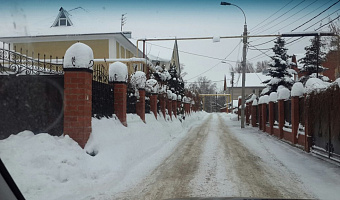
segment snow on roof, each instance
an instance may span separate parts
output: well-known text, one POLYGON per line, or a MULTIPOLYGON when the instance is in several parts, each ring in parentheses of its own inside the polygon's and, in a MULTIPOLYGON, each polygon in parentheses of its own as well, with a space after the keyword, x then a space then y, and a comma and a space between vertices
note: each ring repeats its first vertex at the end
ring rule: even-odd
MULTIPOLYGON (((248 87, 265 87, 265 84, 261 83, 264 81, 270 78, 270 77, 265 75, 261 73, 246 73, 245 86, 248 87)), ((240 73, 235 73, 234 78, 234 87, 242 87, 242 74, 240 73)), ((230 77, 229 79, 231 79, 230 77)))
POLYGON ((55 10, 55 12, 47 16, 42 17, 36 21, 26 21, 21 25, 25 28, 19 28, 11 26, 6 26, 8 27, 6 30, 2 29, 0 31, 0 35, 3 37, 35 36, 52 35, 62 35, 79 34, 102 33, 118 32, 117 25, 117 20, 97 19, 96 14, 89 11, 82 7, 80 7, 68 10, 68 9, 64 7, 66 13, 68 13, 67 16, 72 23, 72 26, 53 26, 56 22, 60 14, 59 8, 55 10))

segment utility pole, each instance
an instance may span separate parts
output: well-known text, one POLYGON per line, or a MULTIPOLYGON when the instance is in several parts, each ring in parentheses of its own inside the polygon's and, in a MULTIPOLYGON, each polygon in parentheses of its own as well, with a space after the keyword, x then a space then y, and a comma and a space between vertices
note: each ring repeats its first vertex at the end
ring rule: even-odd
POLYGON ((319 76, 319 58, 320 44, 320 37, 318 34, 315 39, 316 39, 317 45, 317 56, 316 60, 317 58, 316 62, 317 60, 316 65, 317 65, 316 68, 317 66, 316 71, 317 72, 316 75, 317 79, 319 76))
POLYGON ((232 77, 231 84, 232 88, 231 91, 231 109, 233 112, 233 94, 234 80, 234 71, 231 72, 232 77))
POLYGON ((241 110, 241 128, 244 128, 245 126, 245 92, 245 81, 246 61, 246 56, 247 38, 247 26, 246 21, 244 25, 243 42, 243 63, 242 70, 242 98, 241 103, 242 101, 241 110))
POLYGON ((126 17, 125 16, 127 13, 123 14, 122 13, 121 20, 121 33, 123 30, 123 26, 125 25, 126 21, 126 17))

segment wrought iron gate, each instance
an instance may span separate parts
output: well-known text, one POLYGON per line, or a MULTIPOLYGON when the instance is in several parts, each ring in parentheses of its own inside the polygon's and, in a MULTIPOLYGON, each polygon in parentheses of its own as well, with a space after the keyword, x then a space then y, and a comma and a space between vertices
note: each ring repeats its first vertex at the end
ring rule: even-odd
POLYGON ((99 119, 103 117, 109 118, 113 116, 114 112, 114 88, 113 84, 108 82, 109 78, 108 73, 108 69, 102 64, 98 64, 94 66, 93 70, 92 91, 92 117, 95 117, 99 119))

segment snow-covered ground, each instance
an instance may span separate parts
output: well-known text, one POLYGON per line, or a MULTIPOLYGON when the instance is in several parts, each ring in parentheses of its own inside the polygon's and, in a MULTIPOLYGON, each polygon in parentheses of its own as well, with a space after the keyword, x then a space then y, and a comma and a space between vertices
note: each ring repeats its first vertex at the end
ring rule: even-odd
POLYGON ((340 184, 340 167, 338 164, 330 163, 314 156, 288 144, 283 142, 275 137, 261 131, 256 128, 247 127, 241 130, 239 122, 228 119, 227 114, 224 118, 226 124, 230 130, 232 134, 254 154, 260 157, 265 164, 272 167, 277 173, 282 175, 282 179, 286 178, 285 174, 291 174, 295 176, 297 182, 301 183, 304 187, 305 190, 309 191, 314 198, 332 200, 340 199, 340 192, 339 188, 340 184))
POLYGON ((69 136, 55 137, 44 134, 33 135, 29 130, 0 141, 0 156, 24 195, 28 199, 108 199, 123 198, 125 194, 140 197, 137 193, 150 195, 157 187, 157 181, 161 181, 164 187, 168 190, 171 185, 176 185, 176 178, 167 177, 182 170, 190 169, 190 176, 176 177, 182 179, 184 183, 188 183, 184 192, 189 196, 248 196, 263 194, 268 196, 279 195, 286 197, 306 197, 322 199, 337 199, 340 195, 340 169, 338 165, 332 164, 294 147, 254 128, 241 129, 236 115, 222 113, 210 115, 204 112, 197 112, 186 118, 182 123, 178 120, 166 121, 161 117, 157 120, 151 114, 146 116, 146 124, 143 123, 137 115, 128 115, 128 127, 122 126, 119 121, 112 119, 93 120, 93 133, 85 149, 81 149, 69 136), (93 157, 88 155, 86 151, 97 154, 93 157), (181 159, 185 161, 185 165, 181 166, 181 159), (160 174, 163 170, 169 174, 160 174), (191 155, 186 156, 186 152, 191 155))
POLYGON ((27 199, 73 199, 108 198, 111 194, 132 186, 153 170, 166 156, 170 154, 175 146, 184 137, 188 130, 200 124, 201 120, 208 116, 203 111, 186 117, 182 124, 179 120, 166 121, 160 115, 157 121, 153 114, 146 114, 146 124, 141 121, 138 115, 127 114, 128 127, 123 127, 117 119, 93 119, 93 132, 87 145, 84 150, 68 136, 54 137, 44 133, 36 135, 29 131, 25 131, 0 141, 0 156, 22 192, 27 199), (87 154, 86 151, 98 154, 93 157, 87 154))

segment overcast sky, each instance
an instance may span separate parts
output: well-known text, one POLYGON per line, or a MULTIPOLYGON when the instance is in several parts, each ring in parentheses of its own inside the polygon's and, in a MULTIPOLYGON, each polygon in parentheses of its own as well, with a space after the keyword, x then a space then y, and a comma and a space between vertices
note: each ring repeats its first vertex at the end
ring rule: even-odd
MULTIPOLYGON (((242 13, 236 6, 220 6, 220 0, 173 0, 169 1, 157 0, 140 0, 136 1, 130 0, 115 0, 77 1, 69 0, 47 1, 19 1, 2 1, 0 9, 2 21, 0 25, 0 36, 7 35, 13 31, 13 22, 16 22, 16 26, 28 27, 28 32, 40 22, 45 19, 54 19, 58 13, 60 7, 69 10, 80 6, 87 10, 90 16, 103 22, 107 22, 107 26, 112 26, 112 32, 120 32, 120 15, 126 13, 126 23, 122 30, 132 32, 133 39, 175 37, 204 37, 241 35, 243 31, 244 17, 242 13)), ((339 0, 282 0, 278 1, 270 0, 232 0, 228 2, 238 5, 243 9, 247 18, 248 31, 250 35, 267 34, 273 34, 291 32, 313 31, 330 20, 339 16, 340 3, 331 6, 339 0), (316 18, 302 26, 298 27, 314 17, 316 18)), ((218 81, 218 87, 222 88, 224 74, 228 74, 230 66, 235 66, 235 62, 242 59, 242 44, 240 39, 221 39, 219 43, 214 43, 210 40, 178 41, 180 62, 185 65, 184 71, 188 73, 183 80, 195 81, 198 75, 206 76, 213 81, 218 81), (222 59, 226 59, 227 63, 221 63, 222 59)), ((171 59, 173 41, 147 42, 147 53, 167 59, 171 59)), ((305 46, 309 44, 309 38, 304 38, 287 46, 289 54, 303 54, 305 46)), ((254 63, 258 61, 271 59, 250 45, 247 55, 247 60, 254 63)), ((263 45, 255 46, 266 42, 274 38, 263 38, 259 39, 250 39, 250 44, 264 52, 269 48, 273 47, 274 43, 270 42, 263 45)), ((267 51, 267 55, 272 55, 272 51, 267 51)), ((327 31, 327 27, 318 30, 327 31)), ((286 38, 287 42, 295 40, 286 38)), ((91 24, 89 24, 89 32, 91 32, 91 24)))

